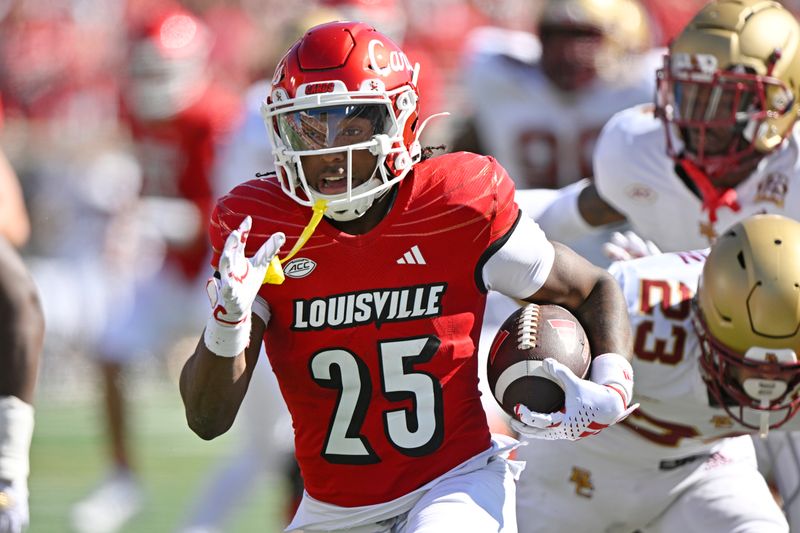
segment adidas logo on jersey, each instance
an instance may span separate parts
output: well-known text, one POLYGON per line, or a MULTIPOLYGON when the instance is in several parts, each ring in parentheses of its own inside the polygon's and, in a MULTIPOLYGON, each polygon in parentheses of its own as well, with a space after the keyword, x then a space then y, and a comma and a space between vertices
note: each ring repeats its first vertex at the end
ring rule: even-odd
POLYGON ((412 265, 418 264, 419 265, 425 265, 426 262, 419 249, 417 245, 415 245, 400 258, 396 262, 401 265, 405 264, 412 265))

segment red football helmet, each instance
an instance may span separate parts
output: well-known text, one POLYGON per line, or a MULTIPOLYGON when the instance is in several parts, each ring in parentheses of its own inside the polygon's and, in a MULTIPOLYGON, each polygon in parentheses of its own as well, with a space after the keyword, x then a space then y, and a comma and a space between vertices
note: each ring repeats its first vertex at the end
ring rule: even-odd
POLYGON ((272 81, 270 93, 262 104, 262 112, 273 147, 277 174, 285 193, 302 205, 311 206, 319 199, 327 200, 326 216, 341 221, 352 220, 364 214, 377 197, 402 179, 421 158, 421 149, 417 137, 418 99, 417 84, 418 66, 412 66, 407 57, 395 43, 368 25, 357 22, 331 22, 310 28, 291 48, 278 64, 272 81), (301 157, 336 153, 346 155, 346 191, 338 194, 324 194, 308 185, 301 157), (353 188, 353 152, 363 150, 377 157, 377 165, 369 180, 353 188), (368 119, 370 129, 353 134, 347 126, 353 118, 368 119))
POLYGON ((139 27, 135 29, 131 40, 129 64, 129 78, 126 93, 126 100, 133 114, 142 120, 156 120, 168 118, 189 107, 203 94, 209 82, 208 60, 213 40, 209 31, 199 19, 181 8, 170 8, 149 18, 139 27))

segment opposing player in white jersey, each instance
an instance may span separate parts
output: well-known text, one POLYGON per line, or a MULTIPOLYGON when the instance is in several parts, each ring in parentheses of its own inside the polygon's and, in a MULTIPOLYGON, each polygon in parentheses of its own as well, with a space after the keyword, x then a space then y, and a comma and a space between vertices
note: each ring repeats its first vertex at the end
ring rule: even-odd
POLYGON ((800 222, 780 215, 757 215, 737 224, 720 236, 710 251, 679 252, 614 263, 610 269, 622 286, 635 334, 634 365, 640 408, 625 421, 624 427, 611 428, 595 438, 570 444, 537 441, 519 450, 519 457, 537 465, 522 476, 518 491, 518 519, 520 531, 665 532, 788 532, 786 520, 757 468, 752 440, 742 434, 800 429, 798 388, 800 383, 800 222))
MULTIPOLYGON (((614 116, 601 133, 595 152, 593 185, 586 181, 562 190, 561 195, 536 220, 554 238, 568 241, 595 231, 592 227, 626 219, 636 233, 666 251, 705 247, 729 226, 753 213, 778 213, 800 219, 800 139, 796 121, 800 107, 800 88, 795 81, 800 75, 800 27, 794 17, 776 2, 766 0, 724 1, 712 2, 698 13, 671 45, 664 66, 659 72, 656 105, 633 107, 614 116)), ((798 498, 798 439, 787 433, 768 437, 769 449, 758 455, 762 465, 774 459, 773 474, 791 522, 800 529, 800 502, 798 498)), ((642 254, 641 250, 625 250, 625 241, 611 250, 619 259, 642 254)))
POLYGON ((646 13, 636 0, 549 0, 544 4, 538 23, 541 53, 535 37, 517 32, 480 32, 489 42, 484 44, 473 39, 466 61, 465 83, 473 113, 470 127, 455 144, 456 149, 472 149, 496 157, 509 171, 519 188, 553 188, 566 185, 591 174, 591 164, 595 141, 602 126, 615 112, 635 104, 652 100, 654 89, 653 74, 662 53, 649 53, 649 27, 646 13))
POLYGON ((562 191, 562 196, 537 218, 542 226, 561 238, 587 232, 592 227, 627 219, 636 233, 652 241, 665 252, 708 246, 721 231, 752 213, 777 212, 798 218, 800 212, 800 133, 795 126, 800 106, 800 37, 800 26, 792 15, 777 2, 768 0, 722 0, 713 2, 701 10, 673 42, 657 75, 658 87, 656 105, 639 105, 620 112, 608 121, 597 142, 594 161, 594 180, 562 191))

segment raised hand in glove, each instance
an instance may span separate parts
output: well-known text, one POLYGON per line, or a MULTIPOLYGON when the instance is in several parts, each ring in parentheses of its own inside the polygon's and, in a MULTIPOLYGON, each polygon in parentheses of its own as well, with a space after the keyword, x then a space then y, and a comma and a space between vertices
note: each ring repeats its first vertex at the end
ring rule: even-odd
POLYGON ((252 307, 264 279, 268 266, 285 241, 284 233, 278 232, 269 237, 251 259, 245 258, 245 249, 252 223, 251 217, 247 216, 236 230, 232 231, 225 243, 220 257, 218 269, 220 278, 211 277, 207 283, 207 290, 212 309, 212 314, 207 323, 203 341, 210 350, 221 357, 235 357, 245 349, 249 341, 252 307))
POLYGON ((644 239, 632 231, 627 231, 623 233, 615 232, 611 235, 611 240, 603 245, 603 251, 606 256, 612 260, 617 261, 624 261, 652 255, 659 255, 661 251, 656 244, 649 240, 644 239))
POLYGON ((629 362, 621 355, 610 353, 596 357, 592 363, 591 381, 579 378, 566 366, 551 358, 544 359, 542 367, 543 371, 555 381, 561 385, 565 392, 565 407, 560 411, 552 413, 537 413, 520 404, 516 408, 517 420, 512 420, 511 425, 521 436, 550 440, 577 440, 598 433, 605 428, 622 420, 637 408, 638 404, 628 406, 633 390, 633 373, 629 362))
POLYGON ((28 493, 27 487, 25 483, 11 483, 7 481, 0 481, 0 533, 21 533, 27 526, 29 522, 28 493))

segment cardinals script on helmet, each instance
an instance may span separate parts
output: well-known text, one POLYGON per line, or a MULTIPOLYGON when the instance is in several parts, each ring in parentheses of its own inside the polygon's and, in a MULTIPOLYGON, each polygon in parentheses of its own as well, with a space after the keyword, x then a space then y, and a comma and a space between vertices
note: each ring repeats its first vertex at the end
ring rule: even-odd
POLYGON ((564 405, 565 397, 563 389, 555 382, 546 377, 541 370, 542 360, 551 357, 568 366, 576 375, 582 378, 587 374, 591 359, 589 343, 583 328, 575 316, 564 308, 556 305, 545 305, 529 304, 513 312, 501 326, 492 343, 487 364, 487 375, 489 384, 495 398, 506 413, 514 417, 514 407, 521 403, 533 411, 548 413, 560 410, 564 405))

